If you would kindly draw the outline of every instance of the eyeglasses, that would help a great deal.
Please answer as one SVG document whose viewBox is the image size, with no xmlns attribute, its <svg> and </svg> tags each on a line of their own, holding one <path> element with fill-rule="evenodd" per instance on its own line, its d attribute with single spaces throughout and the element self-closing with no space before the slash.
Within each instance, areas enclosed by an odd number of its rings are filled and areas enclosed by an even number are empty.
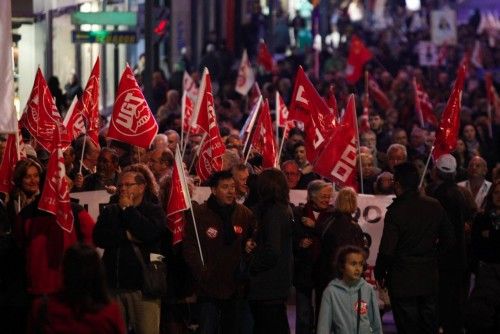
<svg viewBox="0 0 500 334">
<path fill-rule="evenodd" d="M 118 188 L 129 188 L 135 185 L 137 185 L 140 183 L 126 183 L 122 184 L 118 184 L 117 187 Z"/>
</svg>

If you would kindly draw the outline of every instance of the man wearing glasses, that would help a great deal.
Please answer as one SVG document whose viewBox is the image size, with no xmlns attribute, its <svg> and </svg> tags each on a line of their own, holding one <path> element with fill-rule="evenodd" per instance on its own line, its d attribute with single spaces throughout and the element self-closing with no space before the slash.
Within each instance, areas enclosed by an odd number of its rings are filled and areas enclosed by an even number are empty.
<svg viewBox="0 0 500 334">
<path fill-rule="evenodd" d="M 108 284 L 112 292 L 120 306 L 128 327 L 138 333 L 159 333 L 160 309 L 160 298 L 156 296 L 144 296 L 141 290 L 143 282 L 142 267 L 139 255 L 146 264 L 161 257 L 159 253 L 161 236 L 165 233 L 166 220 L 163 210 L 155 198 L 157 194 L 157 186 L 153 176 L 146 166 L 139 164 L 128 166 L 121 174 L 117 187 L 119 196 L 118 203 L 108 205 L 99 216 L 93 234 L 94 242 L 96 246 L 104 249 L 102 260 L 105 268 Z"/>
</svg>

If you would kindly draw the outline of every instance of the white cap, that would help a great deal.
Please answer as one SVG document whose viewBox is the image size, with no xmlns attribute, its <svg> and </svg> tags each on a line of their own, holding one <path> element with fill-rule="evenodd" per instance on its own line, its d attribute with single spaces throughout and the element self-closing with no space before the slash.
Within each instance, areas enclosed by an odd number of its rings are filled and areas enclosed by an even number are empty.
<svg viewBox="0 0 500 334">
<path fill-rule="evenodd" d="M 452 173 L 456 172 L 457 165 L 455 157 L 454 157 L 450 154 L 444 154 L 439 157 L 436 162 L 436 167 L 441 171 L 445 173 Z"/>
</svg>

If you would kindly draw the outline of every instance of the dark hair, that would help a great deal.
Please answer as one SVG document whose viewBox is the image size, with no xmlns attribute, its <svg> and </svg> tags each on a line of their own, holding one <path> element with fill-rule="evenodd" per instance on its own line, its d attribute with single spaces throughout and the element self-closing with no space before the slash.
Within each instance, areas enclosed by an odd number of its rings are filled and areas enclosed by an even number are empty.
<svg viewBox="0 0 500 334">
<path fill-rule="evenodd" d="M 43 170 L 40 163 L 30 158 L 29 158 L 22 160 L 18 161 L 15 167 L 13 175 L 13 180 L 15 187 L 21 190 L 23 177 L 24 178 L 26 176 L 28 168 L 32 167 L 36 167 L 38 171 L 40 178 L 40 185 L 43 185 L 42 180 L 42 174 Z"/>
<path fill-rule="evenodd" d="M 81 243 L 76 243 L 66 250 L 63 262 L 63 279 L 62 298 L 67 303 L 78 313 L 95 312 L 108 304 L 111 300 L 107 289 L 104 269 L 98 254 L 94 248 L 88 245 Z"/>
<path fill-rule="evenodd" d="M 418 170 L 414 164 L 410 162 L 404 162 L 394 167 L 395 172 L 394 173 L 394 181 L 400 184 L 404 191 L 411 190 L 417 190 L 420 180 L 420 176 Z"/>
<path fill-rule="evenodd" d="M 367 252 L 363 248 L 353 245 L 347 245 L 347 246 L 340 247 L 336 253 L 334 265 L 336 274 L 340 279 L 342 276 L 342 274 L 345 268 L 347 256 L 350 254 L 359 254 L 363 255 L 365 262 L 364 268 L 366 266 Z"/>
<path fill-rule="evenodd" d="M 118 155 L 115 149 L 108 147 L 103 147 L 100 152 L 99 155 L 99 160 L 105 153 L 109 153 L 111 155 L 111 159 L 113 163 L 118 163 L 119 159 Z"/>
<path fill-rule="evenodd" d="M 280 170 L 273 168 L 264 170 L 258 177 L 257 182 L 257 190 L 259 197 L 261 203 L 269 204 L 278 203 L 284 204 L 288 204 L 289 200 L 289 190 L 287 181 L 285 175 Z"/>
<path fill-rule="evenodd" d="M 210 177 L 208 181 L 208 186 L 212 188 L 214 188 L 218 186 L 220 181 L 229 179 L 233 179 L 233 175 L 232 175 L 231 171 L 221 171 L 217 172 L 214 172 Z"/>
<path fill-rule="evenodd" d="M 296 149 L 303 146 L 304 148 L 305 146 L 305 142 L 303 141 L 300 141 L 296 142 L 293 146 L 293 151 L 295 154 Z"/>
<path fill-rule="evenodd" d="M 495 209 L 495 207 L 493 203 L 493 193 L 497 187 L 500 187 L 500 180 L 495 180 L 497 181 L 494 181 L 490 188 L 490 189 L 485 199 L 485 212 L 489 212 Z"/>
</svg>

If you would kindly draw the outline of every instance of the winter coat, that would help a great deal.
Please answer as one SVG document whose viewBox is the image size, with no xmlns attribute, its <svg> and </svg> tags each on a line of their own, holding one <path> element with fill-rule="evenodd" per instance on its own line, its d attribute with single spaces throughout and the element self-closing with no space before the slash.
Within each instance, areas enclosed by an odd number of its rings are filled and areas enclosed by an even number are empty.
<svg viewBox="0 0 500 334">
<path fill-rule="evenodd" d="M 330 282 L 323 294 L 319 315 L 316 334 L 328 334 L 332 333 L 339 334 L 347 334 L 360 333 L 358 334 L 382 333 L 382 328 L 378 304 L 378 300 L 373 287 L 362 278 L 352 286 L 348 286 L 342 279 L 336 279 Z M 359 319 L 359 332 L 357 331 L 358 321 L 358 298 L 360 298 Z"/>
</svg>

